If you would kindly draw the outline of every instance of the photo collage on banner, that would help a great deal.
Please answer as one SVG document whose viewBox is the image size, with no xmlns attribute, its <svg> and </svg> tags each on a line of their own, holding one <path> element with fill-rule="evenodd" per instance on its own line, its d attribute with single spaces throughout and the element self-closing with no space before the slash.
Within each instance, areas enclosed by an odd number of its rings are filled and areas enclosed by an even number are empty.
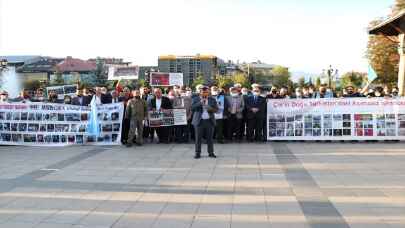
<svg viewBox="0 0 405 228">
<path fill-rule="evenodd" d="M 187 125 L 187 114 L 185 109 L 169 109 L 171 110 L 157 111 L 148 111 L 149 126 L 152 127 L 174 126 L 177 125 Z"/>
<path fill-rule="evenodd" d="M 368 99 L 366 103 L 362 100 L 358 99 L 354 99 L 343 102 L 337 99 L 331 99 L 321 102 L 315 99 L 310 100 L 292 100 L 274 101 L 270 100 L 268 104 L 268 139 L 271 140 L 405 140 L 405 114 L 399 113 L 399 110 L 405 110 L 405 99 Z"/>
<path fill-rule="evenodd" d="M 70 105 L 56 104 L 36 103 L 28 104 L 14 103 L 12 104 L 4 104 L 0 105 L 0 145 L 24 145 L 47 146 L 61 146 L 79 144 L 112 145 L 119 144 L 121 137 L 121 126 L 123 115 L 123 104 L 117 104 L 103 105 L 98 107 L 98 122 L 102 133 L 98 136 L 88 135 L 87 128 L 89 123 L 90 107 L 83 107 Z"/>
</svg>

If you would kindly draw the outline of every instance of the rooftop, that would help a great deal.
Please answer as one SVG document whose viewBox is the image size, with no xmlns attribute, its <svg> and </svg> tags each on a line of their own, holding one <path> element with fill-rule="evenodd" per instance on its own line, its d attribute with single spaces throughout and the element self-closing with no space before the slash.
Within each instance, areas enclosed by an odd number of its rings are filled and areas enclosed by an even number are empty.
<svg viewBox="0 0 405 228">
<path fill-rule="evenodd" d="M 73 58 L 70 56 L 68 56 L 68 57 L 58 64 L 57 63 L 56 69 L 60 71 L 61 72 L 87 72 L 94 71 L 96 70 L 96 66 L 95 62 L 87 61 L 79 59 Z"/>
<path fill-rule="evenodd" d="M 369 32 L 372 35 L 378 35 L 393 36 L 397 36 L 402 33 L 405 33 L 405 10 L 403 10 L 403 11 L 385 21 L 378 25 L 370 29 Z"/>
</svg>

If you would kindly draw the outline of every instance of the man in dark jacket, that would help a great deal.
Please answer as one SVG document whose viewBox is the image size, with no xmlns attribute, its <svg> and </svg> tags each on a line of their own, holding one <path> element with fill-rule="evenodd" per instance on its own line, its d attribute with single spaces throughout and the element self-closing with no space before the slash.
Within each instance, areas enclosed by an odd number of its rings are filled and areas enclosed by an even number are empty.
<svg viewBox="0 0 405 228">
<path fill-rule="evenodd" d="M 169 109 L 173 109 L 173 108 L 172 104 L 169 98 L 162 96 L 162 92 L 161 89 L 158 88 L 154 89 L 154 98 L 150 99 L 149 106 L 148 110 L 151 111 L 159 111 L 157 112 L 164 111 Z M 169 135 L 168 127 L 157 127 L 155 129 L 159 139 L 159 143 L 169 143 L 168 139 Z"/>
<path fill-rule="evenodd" d="M 78 95 L 72 99 L 72 105 L 84 106 L 88 106 L 89 105 L 91 101 L 91 97 L 85 94 L 83 94 L 84 89 L 80 90 L 79 88 L 76 93 Z"/>
<path fill-rule="evenodd" d="M 216 122 L 215 117 L 215 113 L 218 111 L 217 100 L 209 96 L 209 88 L 205 86 L 200 88 L 200 96 L 193 97 L 192 104 L 192 109 L 193 115 L 192 124 L 195 129 L 195 159 L 201 159 L 201 148 L 202 138 L 204 134 L 207 140 L 209 157 L 216 158 L 216 156 L 214 153 L 213 138 Z"/>
<path fill-rule="evenodd" d="M 266 106 L 267 106 L 265 98 L 260 96 L 260 89 L 258 88 L 254 88 L 252 96 L 248 97 L 245 106 L 246 106 L 248 123 L 247 136 L 249 142 L 258 141 L 258 142 L 263 140 L 263 122 L 266 117 Z"/>
</svg>

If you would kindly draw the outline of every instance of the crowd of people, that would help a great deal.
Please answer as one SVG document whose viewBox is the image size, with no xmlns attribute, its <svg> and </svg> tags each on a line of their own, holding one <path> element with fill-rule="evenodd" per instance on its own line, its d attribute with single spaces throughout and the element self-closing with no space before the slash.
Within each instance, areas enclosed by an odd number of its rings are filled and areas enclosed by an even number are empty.
<svg viewBox="0 0 405 228">
<path fill-rule="evenodd" d="M 6 91 L 0 91 L 0 103 L 11 102 L 40 102 L 59 103 L 83 106 L 89 106 L 94 97 L 97 104 L 124 103 L 125 111 L 122 128 L 122 143 L 130 147 L 135 143 L 140 146 L 145 142 L 152 143 L 188 143 L 192 141 L 196 142 L 196 158 L 200 151 L 202 138 L 206 138 L 209 145 L 213 143 L 210 137 L 218 143 L 241 142 L 245 140 L 249 142 L 261 142 L 266 141 L 266 133 L 267 99 L 293 99 L 363 97 L 388 97 L 393 98 L 398 97 L 398 88 L 378 87 L 374 89 L 357 89 L 352 86 L 348 86 L 341 92 L 334 92 L 326 86 L 321 86 L 317 89 L 311 86 L 297 88 L 291 92 L 285 87 L 279 88 L 273 87 L 265 92 L 260 85 L 255 84 L 250 88 L 242 87 L 239 83 L 227 90 L 215 86 L 209 87 L 202 85 L 197 86 L 195 92 L 189 87 L 176 86 L 166 89 L 143 87 L 131 90 L 129 87 L 117 88 L 109 92 L 106 87 L 97 87 L 90 89 L 85 87 L 79 88 L 73 97 L 66 95 L 63 100 L 59 100 L 55 91 L 50 91 L 46 97 L 43 89 L 38 89 L 31 95 L 25 90 L 16 98 L 10 99 Z M 148 111 L 162 111 L 179 108 L 186 109 L 188 125 L 165 127 L 148 127 Z M 213 148 L 208 147 L 210 155 L 214 156 Z"/>
</svg>

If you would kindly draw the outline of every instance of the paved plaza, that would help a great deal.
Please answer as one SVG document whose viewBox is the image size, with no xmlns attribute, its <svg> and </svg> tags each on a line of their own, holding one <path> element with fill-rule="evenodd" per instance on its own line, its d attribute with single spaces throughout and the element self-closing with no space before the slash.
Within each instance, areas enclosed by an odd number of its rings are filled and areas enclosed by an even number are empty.
<svg viewBox="0 0 405 228">
<path fill-rule="evenodd" d="M 205 156 L 200 160 L 193 160 L 193 145 L 147 145 L 143 147 L 92 147 L 88 146 L 59 148 L 17 147 L 0 146 L 0 228 L 11 228 L 88 228 L 149 228 L 206 228 L 323 227 L 351 227 L 355 228 L 370 227 L 382 228 L 405 227 L 405 143 L 268 143 L 264 144 L 240 144 L 216 145 L 217 160 Z"/>
</svg>

